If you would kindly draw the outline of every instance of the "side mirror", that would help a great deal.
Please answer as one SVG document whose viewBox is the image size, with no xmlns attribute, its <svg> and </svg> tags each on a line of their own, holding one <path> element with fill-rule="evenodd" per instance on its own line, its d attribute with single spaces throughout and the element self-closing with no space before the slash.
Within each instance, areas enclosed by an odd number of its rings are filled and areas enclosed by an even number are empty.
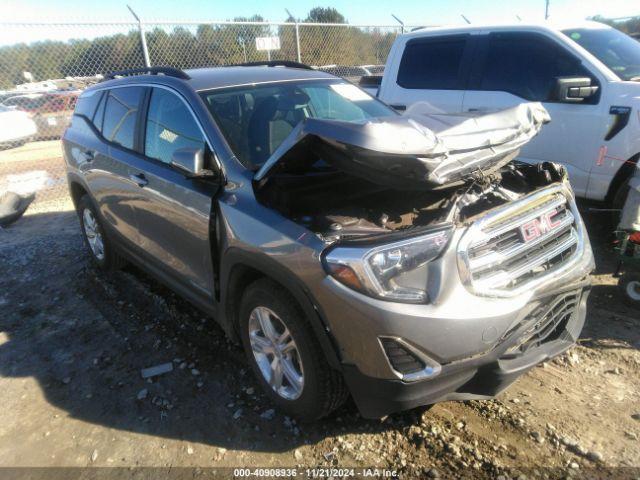
<svg viewBox="0 0 640 480">
<path fill-rule="evenodd" d="M 564 103 L 579 103 L 591 97 L 597 93 L 599 87 L 591 84 L 591 79 L 587 77 L 567 77 L 563 78 L 558 78 L 555 91 L 555 100 Z"/>
<path fill-rule="evenodd" d="M 204 151 L 201 149 L 187 147 L 178 149 L 173 152 L 171 161 L 171 165 L 183 171 L 188 174 L 197 176 L 204 168 Z"/>
</svg>

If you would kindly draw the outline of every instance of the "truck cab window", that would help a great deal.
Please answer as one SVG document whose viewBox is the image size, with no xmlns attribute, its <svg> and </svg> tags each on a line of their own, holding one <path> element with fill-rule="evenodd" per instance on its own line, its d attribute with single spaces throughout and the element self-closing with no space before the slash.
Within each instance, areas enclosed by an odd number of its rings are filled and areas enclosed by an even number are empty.
<svg viewBox="0 0 640 480">
<path fill-rule="evenodd" d="M 497 91 L 504 91 L 530 101 L 538 101 L 545 102 L 551 100 L 556 83 L 558 77 L 593 77 L 582 65 L 579 60 L 568 53 L 562 47 L 551 40 L 535 33 L 506 32 L 490 34 L 487 54 L 480 86 L 480 90 Z"/>
<path fill-rule="evenodd" d="M 397 82 L 401 87 L 411 89 L 425 89 L 454 90 L 463 88 L 460 78 L 460 70 L 466 42 L 466 38 L 457 38 L 453 39 L 436 39 L 408 41 L 399 68 Z"/>
</svg>

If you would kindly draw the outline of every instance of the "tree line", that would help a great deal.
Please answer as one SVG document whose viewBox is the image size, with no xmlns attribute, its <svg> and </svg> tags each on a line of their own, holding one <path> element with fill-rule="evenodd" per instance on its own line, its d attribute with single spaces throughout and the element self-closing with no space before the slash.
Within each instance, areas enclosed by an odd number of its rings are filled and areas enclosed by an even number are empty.
<svg viewBox="0 0 640 480">
<path fill-rule="evenodd" d="M 103 74 L 112 71 L 144 66 L 139 30 L 134 29 L 128 32 L 88 39 L 73 39 L 66 41 L 47 40 L 0 47 L 0 88 L 7 89 L 24 82 L 23 72 L 30 72 L 36 81 L 50 79 Z M 254 38 L 276 35 L 280 37 L 281 49 L 270 53 L 272 59 L 297 60 L 295 27 L 291 25 L 272 27 L 266 25 L 202 24 L 194 27 L 177 26 L 171 29 L 164 27 L 146 28 L 146 38 L 151 64 L 190 68 L 240 63 L 247 61 L 267 60 L 267 52 L 256 51 Z M 315 65 L 335 64 L 344 65 L 380 64 L 384 63 L 396 33 L 373 28 L 363 29 L 348 26 L 346 19 L 336 9 L 319 7 L 311 10 L 300 25 L 300 49 L 302 62 Z M 303 25 L 305 23 L 341 23 L 345 27 Z M 260 15 L 247 18 L 238 17 L 233 21 L 264 21 Z M 287 22 L 295 22 L 292 17 Z"/>
</svg>

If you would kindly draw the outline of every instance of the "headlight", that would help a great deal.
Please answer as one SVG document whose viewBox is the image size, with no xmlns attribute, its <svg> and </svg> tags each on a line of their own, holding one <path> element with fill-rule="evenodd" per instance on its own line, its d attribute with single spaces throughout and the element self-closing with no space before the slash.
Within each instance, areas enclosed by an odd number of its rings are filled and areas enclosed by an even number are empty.
<svg viewBox="0 0 640 480">
<path fill-rule="evenodd" d="M 339 246 L 329 251 L 324 258 L 325 268 L 329 274 L 345 285 L 368 295 L 388 300 L 409 303 L 424 303 L 428 300 L 426 291 L 428 263 L 436 258 L 446 245 L 451 235 L 451 229 L 437 231 L 414 238 L 380 246 L 366 247 Z"/>
</svg>

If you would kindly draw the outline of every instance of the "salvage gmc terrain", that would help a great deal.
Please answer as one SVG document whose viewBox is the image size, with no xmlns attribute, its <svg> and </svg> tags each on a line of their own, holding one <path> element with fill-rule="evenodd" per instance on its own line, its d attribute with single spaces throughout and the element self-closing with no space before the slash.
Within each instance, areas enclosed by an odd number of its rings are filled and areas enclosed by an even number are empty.
<svg viewBox="0 0 640 480">
<path fill-rule="evenodd" d="M 126 260 L 135 262 L 215 318 L 231 338 L 241 342 L 259 383 L 283 410 L 302 419 L 316 419 L 336 409 L 350 393 L 364 416 L 373 417 L 438 401 L 492 398 L 530 368 L 572 347 L 583 326 L 594 257 L 564 169 L 553 163 L 530 165 L 515 161 L 519 148 L 536 135 L 550 117 L 538 102 L 480 117 L 453 115 L 403 116 L 348 82 L 293 62 L 268 63 L 183 71 L 164 67 L 116 73 L 82 93 L 63 141 L 69 186 L 89 251 L 100 268 L 117 268 Z"/>
</svg>

